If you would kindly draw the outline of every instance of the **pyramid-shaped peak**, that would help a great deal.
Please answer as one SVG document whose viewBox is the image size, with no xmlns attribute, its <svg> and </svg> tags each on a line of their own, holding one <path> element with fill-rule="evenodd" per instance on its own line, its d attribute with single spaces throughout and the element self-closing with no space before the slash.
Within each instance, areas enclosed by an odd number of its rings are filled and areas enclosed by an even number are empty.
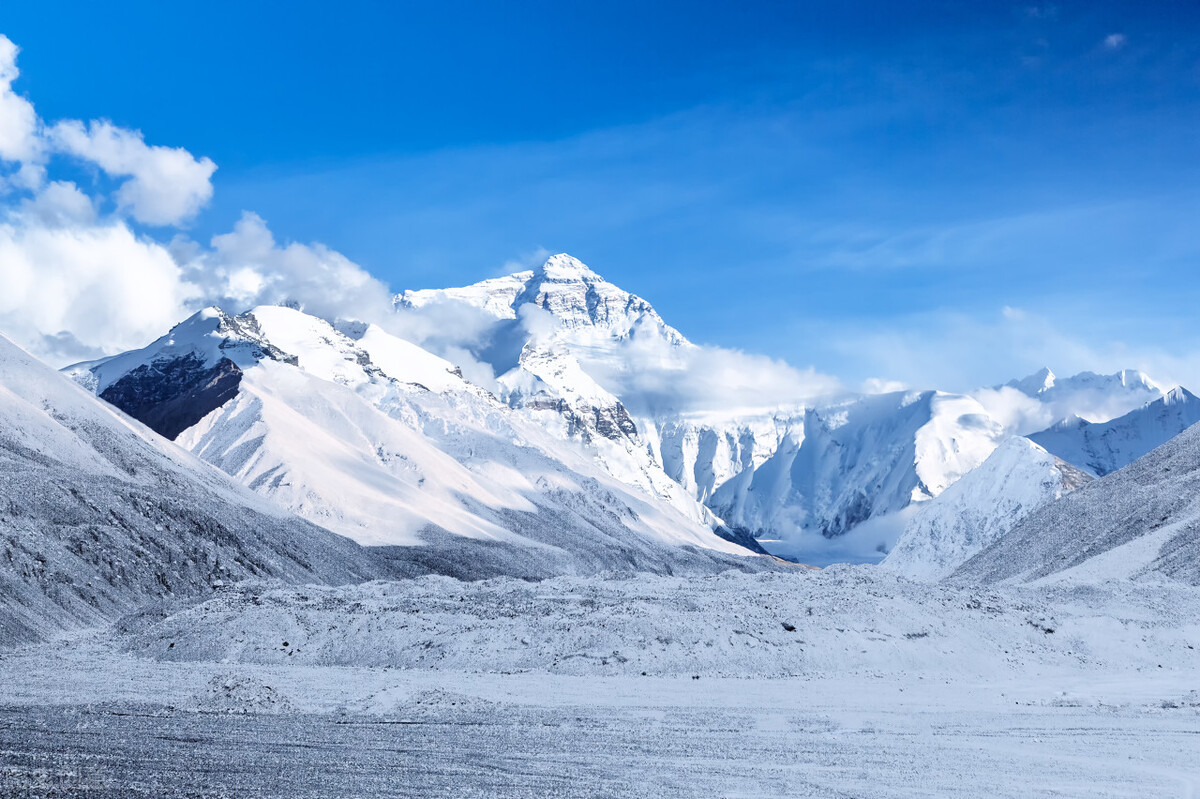
<svg viewBox="0 0 1200 799">
<path fill-rule="evenodd" d="M 1164 394 L 1161 402 L 1167 406 L 1195 401 L 1197 399 L 1195 395 L 1181 386 L 1175 386 Z"/>
<path fill-rule="evenodd" d="M 1056 376 L 1049 367 L 1042 367 L 1041 369 L 1023 378 L 1011 380 L 1007 385 L 1031 396 L 1049 390 L 1055 386 Z"/>
<path fill-rule="evenodd" d="M 547 279 L 561 281 L 576 281 L 588 278 L 595 280 L 603 279 L 581 261 L 566 253 L 559 253 L 549 257 L 537 271 Z"/>
<path fill-rule="evenodd" d="M 1032 382 L 1035 382 L 1043 388 L 1050 388 L 1054 386 L 1056 377 L 1052 370 L 1045 366 L 1026 379 Z"/>
</svg>

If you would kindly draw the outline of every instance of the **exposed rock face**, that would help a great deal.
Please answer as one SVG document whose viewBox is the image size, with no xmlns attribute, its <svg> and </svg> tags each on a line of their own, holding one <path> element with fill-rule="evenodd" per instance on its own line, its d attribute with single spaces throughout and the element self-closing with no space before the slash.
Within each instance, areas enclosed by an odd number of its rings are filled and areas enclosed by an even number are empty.
<svg viewBox="0 0 1200 799">
<path fill-rule="evenodd" d="M 102 391 L 100 397 L 169 439 L 175 439 L 180 433 L 198 422 L 211 411 L 226 403 L 236 395 L 242 376 L 242 370 L 228 358 L 223 358 L 214 366 L 208 367 L 198 355 L 190 354 L 179 359 L 141 365 Z"/>
</svg>

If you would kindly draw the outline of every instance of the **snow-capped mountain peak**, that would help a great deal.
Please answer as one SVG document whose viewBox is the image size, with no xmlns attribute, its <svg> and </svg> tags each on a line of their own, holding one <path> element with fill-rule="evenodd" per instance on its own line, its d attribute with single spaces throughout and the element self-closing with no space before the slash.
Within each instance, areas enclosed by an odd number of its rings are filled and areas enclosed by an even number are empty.
<svg viewBox="0 0 1200 799">
<path fill-rule="evenodd" d="M 1056 380 L 1055 374 L 1046 366 L 1036 372 L 1023 378 L 1010 380 L 1005 386 L 1014 388 L 1027 395 L 1034 396 L 1053 388 Z"/>
<path fill-rule="evenodd" d="M 1055 455 L 1095 476 L 1102 476 L 1126 466 L 1200 421 L 1200 399 L 1182 387 L 1175 387 L 1163 395 L 1119 417 L 1102 422 L 1092 422 L 1073 415 L 1029 437 Z"/>
<path fill-rule="evenodd" d="M 1001 537 L 1024 518 L 1046 504 L 1087 483 L 1091 478 L 1022 436 L 1013 436 L 1002 442 L 982 464 L 967 473 L 937 497 L 921 506 L 906 523 L 902 534 L 884 562 L 885 566 L 922 580 L 938 580 L 949 574 L 971 557 Z"/>
<path fill-rule="evenodd" d="M 1089 371 L 1081 372 L 1066 378 L 1059 378 L 1046 366 L 1036 372 L 1023 378 L 1011 380 L 1005 385 L 1031 397 L 1050 394 L 1059 395 L 1078 392 L 1088 392 L 1092 393 L 1109 392 L 1116 394 L 1127 393 L 1131 394 L 1150 393 L 1156 396 L 1162 393 L 1162 388 L 1143 372 L 1133 369 L 1123 369 L 1112 374 L 1099 374 Z"/>
<path fill-rule="evenodd" d="M 559 253 L 550 256 L 545 262 L 534 270 L 535 274 L 541 274 L 548 280 L 560 281 L 585 280 L 603 280 L 592 269 L 578 259 L 566 253 Z"/>
<path fill-rule="evenodd" d="M 1104 391 L 1136 393 L 1145 392 L 1157 395 L 1162 393 L 1162 388 L 1146 374 L 1136 369 L 1123 369 L 1111 374 L 1100 374 L 1089 371 L 1081 372 L 1071 377 L 1057 380 L 1054 387 L 1060 390 L 1091 391 Z"/>
<path fill-rule="evenodd" d="M 261 306 L 234 317 L 214 308 L 200 312 L 145 349 L 72 369 L 80 382 L 114 404 L 247 485 L 322 526 L 365 543 L 432 546 L 430 557 L 463 573 L 546 574 L 558 569 L 591 570 L 617 564 L 611 551 L 621 549 L 625 563 L 649 568 L 696 559 L 675 547 L 698 546 L 707 551 L 742 554 L 747 550 L 713 533 L 719 522 L 667 476 L 644 475 L 631 463 L 636 429 L 612 396 L 603 416 L 588 402 L 578 416 L 602 440 L 617 439 L 601 457 L 627 480 L 616 479 L 579 446 L 567 446 L 532 418 L 465 380 L 450 363 L 373 325 L 329 322 L 289 307 Z M 545 364 L 545 385 L 576 382 L 561 360 Z M 464 563 L 469 551 L 496 563 Z M 697 564 L 717 556 L 700 555 Z"/>
<path fill-rule="evenodd" d="M 1163 401 L 1164 405 L 1169 406 L 1187 403 L 1194 401 L 1198 398 L 1189 391 L 1181 386 L 1175 386 L 1163 395 Z"/>
<path fill-rule="evenodd" d="M 454 302 L 465 303 L 500 319 L 520 319 L 538 311 L 547 313 L 565 336 L 592 340 L 597 336 L 619 340 L 635 335 L 653 334 L 677 345 L 686 344 L 686 339 L 676 330 L 667 325 L 649 302 L 612 284 L 576 258 L 563 252 L 550 257 L 536 268 L 458 288 L 413 290 L 402 292 L 393 299 L 398 311 L 423 308 L 438 303 Z"/>
</svg>

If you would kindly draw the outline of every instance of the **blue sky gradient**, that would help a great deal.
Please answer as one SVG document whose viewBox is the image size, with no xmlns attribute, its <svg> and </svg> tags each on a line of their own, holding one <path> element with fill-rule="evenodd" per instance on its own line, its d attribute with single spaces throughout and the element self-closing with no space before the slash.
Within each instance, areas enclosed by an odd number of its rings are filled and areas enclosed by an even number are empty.
<svg viewBox="0 0 1200 799">
<path fill-rule="evenodd" d="M 105 118 L 217 162 L 214 200 L 188 231 L 198 241 L 230 229 L 245 208 L 265 217 L 280 240 L 323 241 L 397 289 L 463 284 L 486 278 L 547 251 L 570 251 L 617 284 L 649 298 L 667 319 L 694 340 L 764 353 L 855 381 L 877 376 L 953 389 L 1000 381 L 1047 364 L 1060 371 L 1140 366 L 1170 382 L 1200 377 L 1199 273 L 1200 7 L 1193 3 L 715 3 L 295 3 L 288 7 L 226 3 L 124 3 L 121 7 L 48 1 L 0 11 L 0 29 L 22 48 L 17 90 L 33 98 L 43 118 Z"/>
</svg>

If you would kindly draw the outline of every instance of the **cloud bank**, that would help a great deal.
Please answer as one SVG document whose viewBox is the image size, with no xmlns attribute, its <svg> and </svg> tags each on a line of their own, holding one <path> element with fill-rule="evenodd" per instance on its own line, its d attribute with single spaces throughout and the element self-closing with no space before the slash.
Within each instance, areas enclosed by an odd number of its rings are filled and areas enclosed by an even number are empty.
<svg viewBox="0 0 1200 799">
<path fill-rule="evenodd" d="M 335 251 L 318 244 L 277 243 L 264 220 L 246 212 L 232 230 L 204 244 L 191 240 L 182 228 L 212 200 L 215 163 L 181 148 L 146 143 L 142 132 L 123 128 L 105 120 L 61 120 L 49 125 L 39 117 L 32 102 L 12 87 L 19 74 L 16 44 L 0 34 L 0 283 L 0 331 L 36 354 L 58 365 L 142 346 L 200 307 L 214 303 L 238 311 L 258 304 L 290 302 L 327 318 L 379 319 L 391 309 L 388 287 Z M 86 191 L 70 180 L 54 179 L 55 172 L 82 166 L 106 177 L 109 188 Z M 168 230 L 169 241 L 150 236 L 141 226 Z"/>
</svg>

